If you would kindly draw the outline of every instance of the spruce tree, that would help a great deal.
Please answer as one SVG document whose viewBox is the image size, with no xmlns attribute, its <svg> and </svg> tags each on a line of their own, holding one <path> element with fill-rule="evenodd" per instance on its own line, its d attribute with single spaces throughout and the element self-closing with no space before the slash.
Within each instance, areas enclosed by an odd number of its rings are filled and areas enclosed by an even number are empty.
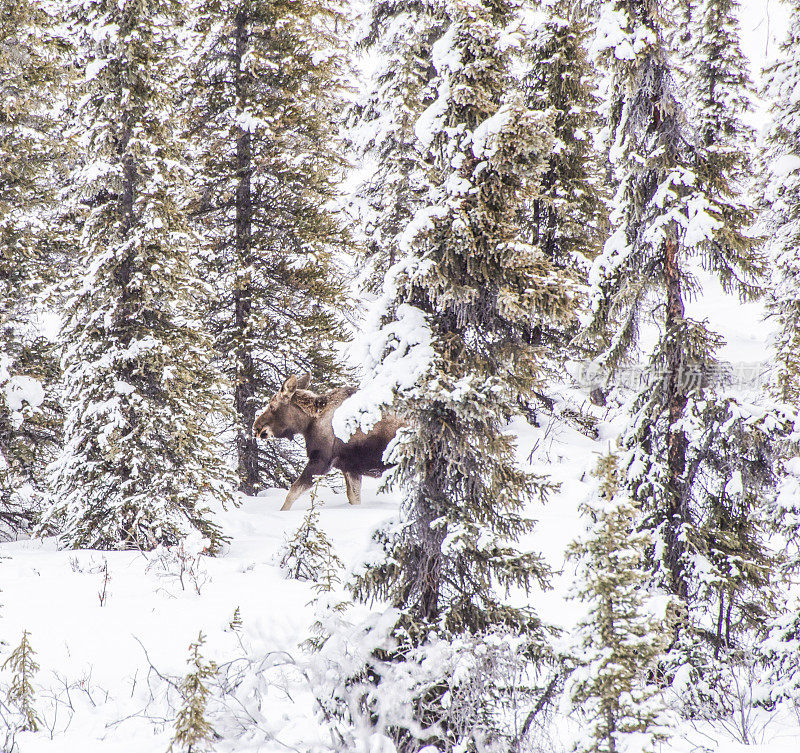
<svg viewBox="0 0 800 753">
<path fill-rule="evenodd" d="M 521 49 L 524 64 L 530 67 L 522 81 L 527 105 L 548 117 L 553 133 L 553 142 L 541 180 L 540 194 L 525 205 L 520 222 L 529 242 L 538 247 L 555 266 L 581 284 L 585 284 L 591 259 L 597 255 L 608 224 L 607 189 L 598 151 L 594 144 L 600 121 L 597 115 L 596 79 L 587 51 L 590 26 L 579 14 L 577 4 L 570 0 L 557 0 L 542 4 L 547 19 L 536 27 L 530 39 Z M 567 358 L 590 355 L 577 346 L 578 322 L 576 317 L 565 325 L 534 326 L 527 338 L 539 351 L 541 367 L 548 383 L 557 385 L 563 381 L 564 368 Z M 579 431 L 585 428 L 584 417 L 578 412 L 562 410 L 559 417 L 576 419 Z M 554 407 L 553 398 L 537 392 L 536 397 L 549 411 Z M 531 404 L 525 407 L 536 422 Z"/>
<path fill-rule="evenodd" d="M 319 504 L 317 500 L 317 484 L 311 492 L 310 507 L 301 524 L 292 537 L 288 538 L 279 552 L 281 559 L 279 565 L 289 578 L 304 581 L 314 581 L 322 590 L 330 591 L 338 580 L 337 571 L 342 568 L 343 564 L 334 551 L 333 544 L 329 538 L 319 526 Z"/>
<path fill-rule="evenodd" d="M 789 27 L 776 59 L 764 72 L 764 97 L 769 102 L 771 117 L 767 125 L 760 157 L 759 194 L 763 195 L 759 225 L 766 238 L 766 249 L 773 273 L 767 308 L 778 324 L 774 356 L 778 366 L 773 393 L 796 418 L 800 405 L 800 8 L 794 7 L 791 13 Z M 773 621 L 770 638 L 759 649 L 760 658 L 767 666 L 765 699 L 769 704 L 786 700 L 797 709 L 800 705 L 800 614 L 796 597 L 792 596 L 783 604 L 783 608 Z M 800 567 L 800 462 L 797 456 L 799 434 L 796 430 L 784 447 L 780 464 L 781 486 L 776 502 L 776 523 L 788 545 L 784 589 Z"/>
<path fill-rule="evenodd" d="M 22 718 L 22 722 L 19 729 L 23 731 L 37 731 L 40 721 L 35 708 L 35 695 L 32 683 L 33 677 L 40 668 L 35 659 L 35 652 L 28 641 L 29 633 L 25 629 L 20 643 L 5 661 L 2 668 L 11 670 L 12 676 L 11 684 L 7 694 L 8 702 L 16 707 Z"/>
<path fill-rule="evenodd" d="M 366 283 L 369 290 L 379 290 L 386 272 L 401 256 L 400 246 L 401 236 L 423 199 L 427 181 L 421 146 L 415 132 L 417 121 L 427 105 L 428 83 L 435 74 L 431 60 L 431 46 L 443 32 L 444 21 L 438 5 L 398 0 L 371 3 L 369 21 L 366 31 L 359 43 L 365 54 L 376 57 L 378 64 L 368 80 L 366 92 L 358 98 L 349 113 L 347 134 L 359 160 L 359 167 L 367 173 L 356 188 L 356 199 L 365 233 Z"/>
<path fill-rule="evenodd" d="M 579 561 L 574 596 L 589 603 L 589 614 L 579 623 L 575 653 L 576 668 L 570 678 L 571 697 L 591 719 L 591 729 L 580 742 L 580 750 L 595 753 L 610 753 L 626 749 L 626 740 L 635 735 L 643 750 L 653 749 L 656 742 L 664 738 L 665 704 L 655 683 L 659 659 L 671 640 L 663 616 L 646 611 L 650 574 L 645 560 L 652 541 L 650 531 L 636 529 L 639 517 L 637 506 L 622 489 L 617 455 L 610 453 L 600 459 L 594 474 L 600 481 L 592 498 L 582 505 L 582 511 L 590 520 L 589 531 L 570 546 L 569 556 Z"/>
<path fill-rule="evenodd" d="M 554 144 L 541 180 L 541 194 L 523 216 L 532 240 L 559 267 L 574 269 L 585 276 L 589 262 L 599 251 L 598 241 L 607 223 L 602 171 L 591 139 L 597 123 L 594 73 L 586 49 L 590 28 L 578 17 L 572 0 L 559 0 L 547 4 L 548 19 L 538 27 L 526 50 L 530 58 L 530 69 L 522 82 L 531 108 L 551 114 Z"/>
<path fill-rule="evenodd" d="M 57 33 L 57 7 L 47 3 L 0 1 L 0 337 L 2 341 L 0 356 L 0 539 L 29 530 L 37 515 L 44 486 L 44 466 L 51 455 L 57 438 L 59 417 L 52 390 L 43 395 L 41 385 L 50 386 L 58 370 L 45 340 L 38 331 L 34 315 L 37 308 L 37 296 L 52 276 L 58 242 L 55 219 L 54 198 L 59 168 L 66 153 L 58 123 L 65 103 L 60 88 L 66 79 L 64 69 L 70 44 Z"/>
<path fill-rule="evenodd" d="M 702 75 L 719 64 L 714 40 L 699 45 L 695 69 L 706 98 L 698 129 L 684 117 L 687 109 L 674 82 L 658 5 L 652 0 L 621 0 L 604 4 L 595 45 L 611 74 L 607 104 L 608 144 L 616 191 L 611 219 L 612 233 L 590 271 L 592 318 L 586 332 L 603 340 L 597 359 L 612 371 L 634 354 L 640 325 L 651 315 L 659 326 L 659 337 L 648 362 L 653 379 L 634 401 L 632 421 L 626 435 L 626 487 L 642 508 L 647 526 L 656 534 L 652 563 L 658 580 L 687 606 L 685 623 L 676 626 L 672 663 L 689 663 L 710 682 L 692 686 L 707 700 L 714 695 L 714 661 L 735 652 L 737 642 L 731 631 L 763 623 L 763 608 L 771 602 L 767 579 L 771 565 L 759 507 L 774 482 L 772 433 L 782 428 L 782 417 L 771 415 L 766 409 L 740 404 L 732 392 L 709 385 L 720 371 L 714 354 L 723 341 L 702 322 L 687 317 L 685 302 L 698 289 L 694 273 L 699 265 L 718 278 L 724 290 L 746 299 L 757 296 L 764 263 L 747 228 L 753 216 L 740 198 L 742 165 L 741 112 L 729 112 L 722 122 L 714 119 L 722 103 L 744 102 L 735 94 L 741 79 L 719 68 L 713 87 Z"/>
<path fill-rule="evenodd" d="M 738 18 L 740 9 L 739 0 L 696 0 L 692 13 L 690 41 L 693 48 L 693 91 L 698 119 L 693 124 L 707 150 L 705 154 L 711 172 L 727 177 L 729 184 L 732 178 L 741 178 L 749 173 L 748 152 L 755 140 L 752 129 L 744 124 L 742 117 L 749 110 L 753 88 L 748 73 L 748 63 L 741 49 Z M 736 220 L 736 226 L 743 227 L 751 219 L 749 215 Z"/>
<path fill-rule="evenodd" d="M 206 317 L 223 368 L 232 383 L 239 490 L 251 495 L 261 488 L 291 482 L 297 462 L 282 444 L 259 446 L 251 432 L 258 404 L 276 392 L 288 374 L 309 371 L 317 382 L 331 385 L 343 377 L 343 368 L 334 346 L 345 338 L 341 314 L 346 301 L 342 276 L 335 252 L 348 249 L 347 231 L 330 206 L 344 165 L 336 135 L 337 116 L 342 107 L 342 51 L 335 27 L 345 22 L 332 0 L 198 0 L 194 5 L 196 39 L 187 104 L 193 157 L 196 166 L 192 179 L 199 193 L 191 211 L 196 228 L 202 233 L 204 265 L 216 295 Z"/>
<path fill-rule="evenodd" d="M 429 105 L 414 125 L 427 166 L 428 187 L 419 208 L 401 235 L 402 258 L 390 269 L 384 291 L 385 315 L 372 335 L 373 353 L 384 347 L 375 371 L 396 379 L 398 370 L 415 374 L 414 383 L 397 389 L 395 406 L 413 429 L 403 432 L 392 456 L 398 463 L 390 482 L 406 492 L 400 524 L 378 531 L 387 559 L 365 569 L 353 585 L 356 597 L 388 599 L 401 613 L 394 633 L 399 644 L 388 660 L 409 663 L 411 673 L 430 645 L 510 633 L 526 635 L 529 656 L 541 652 L 544 637 L 532 608 L 508 605 L 496 591 L 546 584 L 548 570 L 538 554 L 518 552 L 514 543 L 533 526 L 521 509 L 532 498 L 546 493 L 548 482 L 517 467 L 513 439 L 503 430 L 520 394 L 529 396 L 536 383 L 537 357 L 524 338 L 534 324 L 566 320 L 570 314 L 570 285 L 540 250 L 526 242 L 518 221 L 523 202 L 537 197 L 551 142 L 547 118 L 528 109 L 512 73 L 510 52 L 501 45 L 502 28 L 516 19 L 516 5 L 475 0 L 437 2 L 447 27 L 433 46 Z M 392 732 L 399 751 L 415 751 L 425 746 L 418 729 L 425 729 L 441 750 L 473 750 L 506 738 L 495 709 L 505 692 L 490 678 L 479 693 L 468 724 L 447 714 L 447 682 L 428 681 L 424 696 L 417 699 L 416 727 L 398 727 Z M 423 348 L 405 351 L 412 333 Z"/>
<path fill-rule="evenodd" d="M 800 201 L 800 10 L 793 8 L 789 30 L 775 62 L 765 70 L 765 96 L 771 107 L 771 118 L 765 134 L 761 176 L 763 191 L 761 226 L 767 239 L 766 249 L 774 272 L 774 285 L 768 302 L 771 314 L 777 319 L 779 330 L 775 351 L 778 367 L 778 397 L 796 407 L 800 404 L 800 293 Z"/>
<path fill-rule="evenodd" d="M 218 526 L 210 519 L 209 503 L 230 500 L 230 488 L 215 431 L 224 409 L 219 400 L 219 378 L 210 365 L 210 343 L 197 325 L 195 303 L 207 296 L 192 255 L 194 244 L 185 222 L 188 174 L 183 163 L 185 144 L 178 136 L 174 110 L 179 3 L 95 0 L 73 10 L 84 54 L 75 128 L 82 131 L 80 156 L 68 196 L 80 224 L 80 245 L 72 259 L 63 334 L 64 402 L 67 407 L 64 448 L 52 466 L 53 501 L 43 528 L 57 527 L 65 546 L 150 549 L 160 543 L 173 544 L 193 529 L 202 533 L 215 551 L 222 539 Z"/>
<path fill-rule="evenodd" d="M 177 749 L 190 753 L 200 753 L 211 750 L 215 733 L 207 717 L 207 706 L 210 693 L 207 683 L 216 675 L 217 669 L 215 662 L 203 660 L 200 650 L 206 640 L 201 631 L 197 640 L 190 645 L 189 660 L 190 670 L 184 678 L 179 688 L 184 702 L 175 719 L 175 732 L 169 750 Z"/>
</svg>

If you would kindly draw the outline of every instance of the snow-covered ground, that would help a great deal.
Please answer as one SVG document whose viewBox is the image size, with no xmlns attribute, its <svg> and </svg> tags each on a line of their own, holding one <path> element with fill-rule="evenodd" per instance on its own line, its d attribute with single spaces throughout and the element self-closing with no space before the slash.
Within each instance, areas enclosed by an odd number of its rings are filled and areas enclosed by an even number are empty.
<svg viewBox="0 0 800 753">
<path fill-rule="evenodd" d="M 188 550 L 181 584 L 181 558 L 173 551 L 139 552 L 59 551 L 54 540 L 3 543 L 0 565 L 3 637 L 12 644 L 27 629 L 40 669 L 36 676 L 36 708 L 43 724 L 41 731 L 17 736 L 20 751 L 135 751 L 166 750 L 174 730 L 160 718 L 170 714 L 169 686 L 155 673 L 174 678 L 185 676 L 188 647 L 201 631 L 207 638 L 202 654 L 220 664 L 232 659 L 281 652 L 300 656 L 299 643 L 309 636 L 314 617 L 311 585 L 284 577 L 275 554 L 301 521 L 308 506 L 308 497 L 289 512 L 278 512 L 285 491 L 276 490 L 261 497 L 245 499 L 240 507 L 221 514 L 220 519 L 232 542 L 222 557 L 192 557 Z M 373 528 L 397 509 L 393 498 L 376 493 L 377 482 L 366 480 L 363 505 L 357 510 L 350 508 L 343 494 L 322 488 L 321 526 L 335 542 L 337 555 L 346 562 L 354 561 L 365 548 Z M 265 711 L 281 731 L 302 718 L 288 698 L 283 704 Z M 286 750 L 284 738 L 258 750 Z M 237 607 L 243 624 L 239 631 L 230 628 Z M 241 741 L 229 745 L 232 750 L 248 749 Z"/>
<path fill-rule="evenodd" d="M 134 552 L 59 551 L 54 540 L 17 542 L 0 545 L 2 636 L 13 645 L 27 629 L 40 667 L 35 679 L 36 709 L 42 722 L 40 731 L 17 734 L 19 753 L 166 751 L 174 731 L 173 720 L 181 701 L 173 685 L 186 674 L 188 648 L 201 631 L 207 639 L 200 653 L 220 665 L 221 682 L 241 680 L 238 689 L 210 705 L 210 715 L 221 738 L 214 747 L 219 751 L 315 751 L 325 742 L 309 684 L 308 669 L 313 667 L 313 657 L 301 647 L 318 616 L 312 584 L 288 579 L 279 566 L 281 545 L 300 525 L 309 507 L 309 497 L 302 498 L 289 513 L 279 511 L 285 491 L 275 489 L 261 496 L 244 499 L 240 507 L 220 512 L 220 520 L 231 542 L 220 557 L 193 556 L 200 544 L 187 546 L 181 583 L 181 557 L 174 551 Z M 520 435 L 519 460 L 538 472 L 547 471 L 560 488 L 546 503 L 532 502 L 529 511 L 539 524 L 521 546 L 543 553 L 554 571 L 553 589 L 531 594 L 531 601 L 545 622 L 568 630 L 582 614 L 583 604 L 569 598 L 573 567 L 564 561 L 565 548 L 584 526 L 577 510 L 588 489 L 589 473 L 616 430 L 612 423 L 600 422 L 600 440 L 594 441 L 569 428 L 558 428 L 543 420 L 538 428 L 519 421 L 510 428 Z M 319 487 L 320 526 L 332 540 L 346 570 L 360 561 L 368 547 L 372 530 L 399 509 L 399 495 L 380 491 L 378 480 L 365 479 L 362 506 L 350 507 L 335 478 L 332 485 Z M 799 720 L 758 713 L 749 721 L 753 747 L 740 744 L 735 726 L 686 727 L 663 752 L 712 751 L 722 753 L 794 753 L 800 744 Z M 575 722 L 564 711 L 549 731 L 551 751 L 567 751 Z M 231 627 L 237 608 L 241 626 Z M 2 684 L 8 682 L 8 672 L 0 674 Z"/>
<path fill-rule="evenodd" d="M 2 635 L 12 646 L 27 629 L 40 669 L 35 678 L 36 708 L 42 722 L 41 731 L 17 734 L 20 753 L 82 750 L 133 752 L 166 750 L 173 733 L 172 719 L 180 699 L 161 676 L 176 681 L 186 674 L 188 648 L 201 631 L 207 637 L 201 654 L 219 663 L 289 656 L 303 662 L 305 655 L 299 645 L 310 636 L 315 617 L 314 591 L 310 583 L 287 579 L 279 564 L 281 546 L 302 522 L 310 503 L 307 495 L 289 512 L 279 512 L 285 491 L 276 490 L 245 499 L 240 507 L 220 512 L 219 519 L 232 542 L 220 557 L 194 557 L 191 544 L 187 547 L 181 584 L 181 557 L 175 552 L 114 552 L 59 550 L 54 539 L 20 541 L 0 545 Z M 571 570 L 564 567 L 564 550 L 580 526 L 577 509 L 587 491 L 581 477 L 592 468 L 601 446 L 572 430 L 554 428 L 543 421 L 539 429 L 520 422 L 512 428 L 522 434 L 518 457 L 526 465 L 534 448 L 532 469 L 548 471 L 561 488 L 545 504 L 532 503 L 530 513 L 540 521 L 535 532 L 521 545 L 542 552 L 555 571 L 553 590 L 532 594 L 532 602 L 547 623 L 569 627 L 580 613 L 580 603 L 566 600 Z M 271 677 L 252 689 L 250 739 L 226 739 L 243 731 L 228 728 L 216 749 L 275 751 L 313 749 L 314 709 L 305 678 L 281 657 Z M 376 526 L 397 512 L 399 495 L 379 491 L 380 481 L 364 478 L 363 503 L 358 509 L 349 506 L 336 478 L 331 486 L 320 486 L 320 526 L 333 541 L 336 553 L 347 569 L 361 560 Z M 274 684 L 274 697 L 256 701 L 266 684 Z M 243 625 L 235 630 L 230 627 L 237 608 Z M 8 672 L 0 674 L 0 683 L 8 682 Z"/>
</svg>

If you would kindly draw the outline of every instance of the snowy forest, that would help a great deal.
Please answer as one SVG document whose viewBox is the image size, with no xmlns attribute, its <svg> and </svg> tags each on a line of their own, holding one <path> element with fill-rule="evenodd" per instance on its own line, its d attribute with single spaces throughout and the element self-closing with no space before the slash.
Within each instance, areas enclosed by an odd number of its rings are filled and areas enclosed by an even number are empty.
<svg viewBox="0 0 800 753">
<path fill-rule="evenodd" d="M 0 753 L 204 753 L 796 753 L 800 741 L 800 4 L 790 0 L 0 0 Z"/>
</svg>

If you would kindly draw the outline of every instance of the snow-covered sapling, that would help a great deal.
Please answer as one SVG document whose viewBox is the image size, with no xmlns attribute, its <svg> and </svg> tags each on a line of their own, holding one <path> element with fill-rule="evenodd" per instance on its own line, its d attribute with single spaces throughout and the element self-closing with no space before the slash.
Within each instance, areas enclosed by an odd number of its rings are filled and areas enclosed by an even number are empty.
<svg viewBox="0 0 800 753">
<path fill-rule="evenodd" d="M 600 459 L 595 474 L 599 480 L 595 493 L 581 508 L 591 522 L 588 532 L 570 546 L 569 555 L 579 561 L 574 596 L 589 604 L 589 611 L 579 623 L 573 653 L 576 667 L 570 679 L 570 694 L 574 703 L 583 710 L 591 723 L 576 747 L 584 753 L 615 753 L 635 738 L 643 751 L 652 750 L 655 742 L 664 738 L 663 716 L 664 708 L 660 690 L 653 681 L 659 657 L 666 649 L 670 639 L 663 622 L 648 603 L 648 585 L 652 579 L 646 564 L 646 551 L 653 544 L 648 530 L 636 530 L 641 511 L 622 487 L 622 473 L 615 455 L 610 453 Z M 662 613 L 669 600 L 662 599 Z"/>
<path fill-rule="evenodd" d="M 315 581 L 323 590 L 330 591 L 339 580 L 337 572 L 342 566 L 342 562 L 334 552 L 332 542 L 319 526 L 319 504 L 317 500 L 318 482 L 312 491 L 310 508 L 299 527 L 291 538 L 286 541 L 279 553 L 281 557 L 279 565 L 289 578 L 307 581 Z"/>
<path fill-rule="evenodd" d="M 33 677 L 39 669 L 39 665 L 35 660 L 35 652 L 30 644 L 28 631 L 24 630 L 20 643 L 3 664 L 2 669 L 8 669 L 12 674 L 11 684 L 7 694 L 8 702 L 17 709 L 22 719 L 19 731 L 36 731 L 41 723 L 35 708 L 35 695 L 32 683 Z"/>
<path fill-rule="evenodd" d="M 205 660 L 199 650 L 206 640 L 201 631 L 197 640 L 190 645 L 188 662 L 190 669 L 180 685 L 180 689 L 184 702 L 175 719 L 175 731 L 169 750 L 181 750 L 187 753 L 198 753 L 211 750 L 216 734 L 207 718 L 207 706 L 210 693 L 208 682 L 217 674 L 217 664 L 212 660 Z"/>
</svg>

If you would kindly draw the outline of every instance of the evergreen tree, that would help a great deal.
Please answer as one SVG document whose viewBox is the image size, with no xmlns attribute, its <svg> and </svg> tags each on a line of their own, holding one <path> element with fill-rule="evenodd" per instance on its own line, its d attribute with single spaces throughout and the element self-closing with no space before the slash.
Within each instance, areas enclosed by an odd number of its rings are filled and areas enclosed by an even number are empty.
<svg viewBox="0 0 800 753">
<path fill-rule="evenodd" d="M 605 338 L 598 360 L 612 370 L 635 352 L 639 325 L 650 315 L 659 323 L 659 339 L 649 359 L 650 373 L 657 377 L 635 400 L 633 421 L 626 435 L 626 485 L 655 534 L 654 565 L 659 580 L 687 606 L 685 624 L 676 626 L 672 662 L 688 662 L 710 682 L 692 685 L 700 694 L 713 693 L 713 662 L 737 646 L 725 624 L 743 629 L 760 622 L 771 597 L 766 585 L 770 564 L 759 507 L 766 491 L 774 484 L 772 433 L 782 427 L 782 417 L 739 403 L 730 390 L 712 389 L 709 383 L 719 371 L 714 355 L 722 340 L 705 323 L 686 316 L 685 301 L 698 288 L 693 273 L 698 264 L 717 277 L 724 289 L 746 299 L 758 295 L 763 262 L 747 229 L 752 216 L 740 198 L 737 181 L 745 161 L 737 128 L 741 113 L 731 112 L 720 123 L 713 120 L 722 103 L 744 102 L 734 92 L 741 80 L 720 67 L 713 84 L 703 83 L 705 116 L 693 130 L 672 78 L 658 6 L 653 0 L 621 0 L 603 5 L 596 47 L 612 73 L 607 108 L 609 151 L 616 186 L 611 235 L 591 271 L 592 317 L 587 332 Z M 714 44 L 698 45 L 697 75 L 723 65 L 713 57 Z"/>
<path fill-rule="evenodd" d="M 546 170 L 541 179 L 541 195 L 533 201 L 524 218 L 533 242 L 559 267 L 574 269 L 585 275 L 589 262 L 599 251 L 598 240 L 606 226 L 602 173 L 592 142 L 592 134 L 597 124 L 593 72 L 586 49 L 589 27 L 580 21 L 574 7 L 574 0 L 557 0 L 546 5 L 549 15 L 547 21 L 538 27 L 529 47 L 530 69 L 523 82 L 529 105 L 550 115 L 555 139 Z"/>
<path fill-rule="evenodd" d="M 199 191 L 192 215 L 204 239 L 203 256 L 216 296 L 207 317 L 224 370 L 233 384 L 239 489 L 249 495 L 266 486 L 290 482 L 298 462 L 277 444 L 260 448 L 251 431 L 259 401 L 277 391 L 287 374 L 310 371 L 317 382 L 333 384 L 344 374 L 334 346 L 343 339 L 342 312 L 345 303 L 344 284 L 333 252 L 348 249 L 347 233 L 330 206 L 343 165 L 334 125 L 342 105 L 342 50 L 335 28 L 343 19 L 333 0 L 198 0 L 194 6 L 197 41 L 189 99 L 192 152 L 197 167 L 193 180 Z"/>
<path fill-rule="evenodd" d="M 646 562 L 647 551 L 652 545 L 650 531 L 636 529 L 639 518 L 637 506 L 620 488 L 621 481 L 617 456 L 610 453 L 600 459 L 595 474 L 600 479 L 596 495 L 582 506 L 582 512 L 590 518 L 591 526 L 585 536 L 571 545 L 568 555 L 578 560 L 577 584 L 573 595 L 589 603 L 589 615 L 579 623 L 575 658 L 578 665 L 571 678 L 571 697 L 587 714 L 592 721 L 591 729 L 581 742 L 580 750 L 595 753 L 611 753 L 626 749 L 626 740 L 635 735 L 642 750 L 652 750 L 657 742 L 665 737 L 664 703 L 654 682 L 659 658 L 669 643 L 670 637 L 662 616 L 648 612 L 645 605 L 650 577 Z"/>
<path fill-rule="evenodd" d="M 9 669 L 12 673 L 11 683 L 7 696 L 9 703 L 17 708 L 22 718 L 22 723 L 20 727 L 21 731 L 37 731 L 40 721 L 34 707 L 34 692 L 32 684 L 33 677 L 39 669 L 39 665 L 35 661 L 35 652 L 32 648 L 28 639 L 29 633 L 23 630 L 22 640 L 18 646 L 5 661 L 2 668 Z"/>
<path fill-rule="evenodd" d="M 740 9 L 738 0 L 698 0 L 691 13 L 690 40 L 694 52 L 691 59 L 693 63 L 694 104 L 698 118 L 694 125 L 704 146 L 704 157 L 708 164 L 706 179 L 723 178 L 716 187 L 727 193 L 729 206 L 736 189 L 732 182 L 749 174 L 749 157 L 748 152 L 755 140 L 754 134 L 741 118 L 750 109 L 752 86 L 748 73 L 748 63 L 741 49 L 738 18 Z M 724 219 L 738 228 L 745 227 L 752 219 L 749 209 L 733 206 L 730 210 L 733 217 Z"/>
<path fill-rule="evenodd" d="M 765 72 L 765 96 L 770 103 L 772 117 L 765 134 L 761 176 L 763 191 L 761 225 L 767 240 L 767 251 L 774 273 L 774 286 L 769 301 L 770 312 L 778 321 L 779 331 L 775 352 L 779 368 L 778 392 L 781 399 L 796 406 L 800 405 L 800 278 L 800 151 L 800 10 L 794 7 L 787 36 L 781 47 L 779 57 Z"/>
<path fill-rule="evenodd" d="M 200 652 L 200 648 L 206 640 L 201 631 L 196 642 L 192 643 L 189 650 L 189 661 L 190 669 L 181 684 L 180 689 L 184 702 L 175 719 L 175 732 L 169 750 L 172 751 L 176 746 L 187 753 L 201 753 L 212 749 L 211 745 L 216 734 L 207 718 L 207 706 L 210 693 L 207 682 L 217 674 L 217 667 L 214 661 L 205 661 Z"/>
<path fill-rule="evenodd" d="M 315 581 L 323 590 L 330 591 L 338 580 L 337 571 L 344 565 L 333 550 L 333 544 L 323 530 L 319 528 L 319 505 L 317 501 L 317 484 L 311 494 L 310 508 L 303 521 L 292 537 L 282 546 L 280 566 L 290 578 L 308 581 Z"/>
<path fill-rule="evenodd" d="M 769 313 L 777 320 L 778 328 L 774 357 L 777 362 L 777 379 L 773 387 L 776 395 L 794 415 L 796 428 L 800 393 L 800 8 L 794 7 L 791 13 L 789 27 L 776 59 L 764 72 L 764 95 L 771 107 L 760 159 L 760 226 L 766 238 L 766 250 L 774 273 L 768 302 Z M 767 667 L 765 700 L 769 703 L 787 701 L 797 709 L 800 705 L 800 616 L 797 599 L 793 594 L 783 605 L 783 609 L 772 621 L 770 639 L 759 648 L 760 658 Z M 776 501 L 776 516 L 778 527 L 788 542 L 785 589 L 800 566 L 800 461 L 797 456 L 797 443 L 800 436 L 796 429 L 785 446 L 779 469 L 781 479 L 780 492 Z"/>
<path fill-rule="evenodd" d="M 70 201 L 80 216 L 80 250 L 72 260 L 70 291 L 63 334 L 64 402 L 67 406 L 65 447 L 52 466 L 54 500 L 44 523 L 59 526 L 65 546 L 106 548 L 137 547 L 150 549 L 160 543 L 173 544 L 194 528 L 211 541 L 213 551 L 221 541 L 220 529 L 209 517 L 208 502 L 230 500 L 230 488 L 214 429 L 223 408 L 218 397 L 219 379 L 209 364 L 210 345 L 195 320 L 194 304 L 208 294 L 191 257 L 193 242 L 185 224 L 188 175 L 182 163 L 185 145 L 177 136 L 174 115 L 176 37 L 179 4 L 132 1 L 92 0 L 75 9 L 74 23 L 85 52 L 76 128 L 83 129 L 81 158 L 72 181 Z"/>
<path fill-rule="evenodd" d="M 400 246 L 401 236 L 423 199 L 427 180 L 421 145 L 415 133 L 417 121 L 427 105 L 428 83 L 435 74 L 431 61 L 431 46 L 443 32 L 444 21 L 437 3 L 419 3 L 405 0 L 371 3 L 368 27 L 359 46 L 379 63 L 372 73 L 366 91 L 355 103 L 348 118 L 348 136 L 367 175 L 359 184 L 356 193 L 366 235 L 367 287 L 378 290 L 386 272 L 401 256 Z"/>
<path fill-rule="evenodd" d="M 435 75 L 430 84 L 430 104 L 414 125 L 426 162 L 429 186 L 419 208 L 402 233 L 400 247 L 404 255 L 389 272 L 383 298 L 386 308 L 382 323 L 369 336 L 383 363 L 376 364 L 376 379 L 407 380 L 397 391 L 395 406 L 414 429 L 403 432 L 392 456 L 398 463 L 391 482 L 407 491 L 400 524 L 378 531 L 387 559 L 367 568 L 353 584 L 357 598 L 387 598 L 400 612 L 392 661 L 407 662 L 411 673 L 433 644 L 509 632 L 525 634 L 530 655 L 542 651 L 543 634 L 532 608 L 508 606 L 495 590 L 546 584 L 548 569 L 537 554 L 517 552 L 514 544 L 533 524 L 520 510 L 530 498 L 547 493 L 547 481 L 522 471 L 515 463 L 513 439 L 503 430 L 520 394 L 528 396 L 536 383 L 537 357 L 523 337 L 536 324 L 568 319 L 570 312 L 569 284 L 538 248 L 526 243 L 518 221 L 523 202 L 536 198 L 551 142 L 546 118 L 529 110 L 512 75 L 510 51 L 501 44 L 502 29 L 516 18 L 516 5 L 474 0 L 447 0 L 439 4 L 447 30 L 431 47 Z M 417 751 L 423 746 L 420 728 L 443 750 L 474 750 L 505 738 L 495 707 L 506 694 L 498 680 L 487 679 L 473 709 L 469 730 L 446 711 L 449 697 L 444 676 L 438 685 L 429 676 L 416 699 L 415 727 L 399 726 L 392 731 L 399 751 Z M 406 350 L 412 334 L 420 348 Z"/>
<path fill-rule="evenodd" d="M 58 413 L 50 389 L 45 400 L 40 385 L 52 382 L 57 370 L 45 339 L 38 333 L 34 316 L 36 297 L 51 275 L 57 241 L 54 226 L 54 184 L 65 148 L 61 144 L 58 121 L 64 104 L 59 89 L 64 80 L 63 69 L 69 44 L 56 33 L 56 8 L 49 3 L 3 0 L 0 4 L 0 336 L 3 340 L 0 355 L 0 539 L 29 530 L 38 512 L 44 482 L 43 469 L 54 448 L 58 429 Z"/>
</svg>

